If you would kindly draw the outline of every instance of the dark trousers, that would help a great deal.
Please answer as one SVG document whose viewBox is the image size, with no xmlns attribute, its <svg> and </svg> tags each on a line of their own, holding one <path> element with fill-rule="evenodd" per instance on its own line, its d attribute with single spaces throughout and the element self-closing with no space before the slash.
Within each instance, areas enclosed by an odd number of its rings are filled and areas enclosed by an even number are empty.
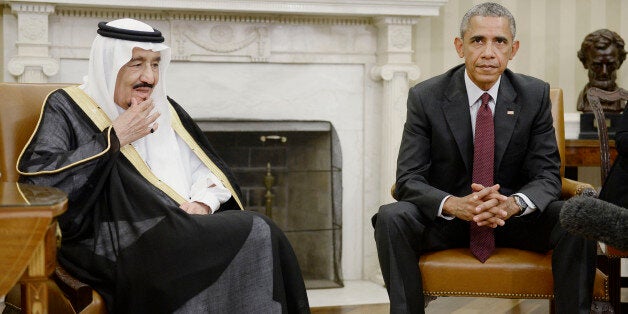
<svg viewBox="0 0 628 314">
<path fill-rule="evenodd" d="M 421 277 L 418 262 L 420 255 L 426 252 L 469 246 L 469 222 L 458 219 L 446 220 L 441 218 L 431 221 L 414 204 L 402 201 L 381 206 L 378 213 L 372 218 L 380 265 L 390 300 L 390 313 L 424 313 L 424 300 Z M 556 307 L 557 313 L 590 313 L 593 285 L 595 276 L 596 242 L 572 235 L 564 230 L 559 224 L 559 215 L 563 202 L 552 202 L 542 213 L 538 210 L 528 215 L 507 220 L 505 226 L 495 229 L 496 246 L 517 248 L 540 252 L 546 252 L 552 249 L 552 266 Z"/>
</svg>

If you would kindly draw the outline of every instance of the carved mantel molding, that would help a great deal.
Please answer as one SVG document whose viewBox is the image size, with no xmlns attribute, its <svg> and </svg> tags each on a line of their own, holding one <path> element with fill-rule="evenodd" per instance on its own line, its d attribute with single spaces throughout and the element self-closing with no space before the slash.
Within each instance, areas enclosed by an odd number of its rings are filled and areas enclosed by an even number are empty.
<svg viewBox="0 0 628 314">
<path fill-rule="evenodd" d="M 419 78 L 421 73 L 420 69 L 417 64 L 411 63 L 406 64 L 388 64 L 380 66 L 381 65 L 374 66 L 371 70 L 371 78 L 374 80 L 378 80 L 391 81 L 394 77 L 395 74 L 402 73 L 405 75 L 408 81 L 417 81 Z"/>
<path fill-rule="evenodd" d="M 26 0 L 21 2 L 36 4 L 52 4 L 59 7 L 63 6 L 78 7 L 99 7 L 169 11 L 209 11 L 239 13 L 237 12 L 254 13 L 293 14 L 350 16 L 433 16 L 438 15 L 440 7 L 445 4 L 448 0 L 318 0 L 314 1 L 308 0 L 214 0 L 210 1 L 204 0 L 157 0 L 153 1 L 137 0 L 111 0 L 107 1 L 97 0 L 59 0 L 55 1 L 39 0 Z M 9 3 L 14 1 L 1 0 L 0 3 Z"/>
<path fill-rule="evenodd" d="M 46 82 L 47 78 L 58 73 L 59 59 L 68 58 L 87 58 L 89 49 L 86 42 L 55 37 L 50 44 L 48 37 L 53 31 L 53 22 L 57 32 L 78 31 L 67 29 L 59 29 L 59 19 L 83 17 L 107 20 L 128 17 L 144 20 L 164 21 L 167 28 L 159 28 L 170 37 L 173 50 L 173 60 L 184 60 L 210 62 L 312 62 L 335 63 L 342 62 L 372 64 L 362 47 L 339 53 L 316 52 L 295 58 L 292 52 L 278 56 L 272 56 L 271 25 L 340 25 L 355 26 L 376 24 L 380 32 L 378 39 L 384 41 L 387 50 L 378 49 L 379 56 L 384 56 L 371 71 L 374 80 L 390 80 L 393 74 L 399 71 L 405 72 L 410 79 L 417 79 L 420 71 L 411 61 L 412 28 L 419 16 L 438 16 L 439 8 L 448 0 L 223 0 L 158 0 L 148 3 L 144 0 L 59 0 L 55 1 L 37 0 L 0 0 L 0 4 L 9 5 L 18 22 L 17 54 L 11 57 L 6 69 L 21 82 Z"/>
<path fill-rule="evenodd" d="M 17 55 L 12 57 L 8 63 L 8 69 L 11 74 L 17 77 L 19 82 L 47 82 L 47 76 L 51 76 L 57 73 L 59 68 L 58 61 L 52 58 L 49 54 L 49 50 L 50 44 L 48 36 L 49 23 L 48 22 L 48 16 L 54 12 L 54 6 L 46 3 L 11 2 L 10 5 L 12 13 L 17 16 L 18 21 L 17 30 Z"/>
<path fill-rule="evenodd" d="M 411 82 L 420 79 L 420 69 L 413 59 L 414 53 L 413 47 L 412 29 L 418 21 L 418 17 L 395 16 L 374 17 L 374 23 L 378 29 L 377 65 L 372 68 L 370 73 L 373 80 L 383 80 L 381 139 L 381 160 L 380 175 L 381 181 L 392 185 L 395 179 L 397 154 L 403 130 L 399 126 L 404 124 L 406 113 L 405 105 L 407 93 Z M 380 201 L 385 203 L 394 201 L 387 189 L 380 189 Z"/>
<path fill-rule="evenodd" d="M 52 58 L 45 57 L 27 56 L 17 56 L 12 58 L 8 65 L 8 69 L 11 74 L 15 76 L 20 76 L 24 74 L 28 67 L 36 67 L 40 68 L 41 72 L 47 76 L 52 76 L 56 74 L 59 69 L 59 65 L 58 61 Z"/>
<path fill-rule="evenodd" d="M 420 74 L 420 70 L 413 60 L 413 56 L 414 52 L 413 47 L 412 29 L 418 21 L 418 17 L 388 16 L 374 18 L 374 23 L 378 28 L 378 32 L 377 65 L 371 69 L 371 78 L 375 80 L 381 80 L 388 81 L 392 80 L 396 73 L 403 73 L 407 80 L 417 80 Z"/>
</svg>

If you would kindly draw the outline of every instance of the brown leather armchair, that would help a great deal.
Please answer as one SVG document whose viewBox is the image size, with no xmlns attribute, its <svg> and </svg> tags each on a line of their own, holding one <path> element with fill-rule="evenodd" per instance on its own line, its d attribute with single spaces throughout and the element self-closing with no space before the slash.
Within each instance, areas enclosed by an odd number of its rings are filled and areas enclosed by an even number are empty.
<svg viewBox="0 0 628 314">
<path fill-rule="evenodd" d="M 43 103 L 49 93 L 68 84 L 32 84 L 0 83 L 0 94 L 3 98 L 0 102 L 0 181 L 9 182 L 16 182 L 19 176 L 16 170 L 16 164 L 20 153 L 37 125 Z M 85 314 L 100 313 L 106 313 L 104 302 L 100 295 L 90 287 L 74 278 L 61 267 L 57 266 L 48 285 L 49 313 L 81 313 Z M 6 302 L 9 306 L 20 307 L 20 287 L 16 286 L 7 296 Z"/>
<path fill-rule="evenodd" d="M 551 262 L 551 252 L 544 254 L 512 248 L 497 248 L 489 260 L 484 263 L 479 262 L 471 253 L 468 248 L 456 248 L 422 255 L 419 262 L 419 266 L 422 274 L 424 295 L 434 297 L 453 296 L 528 299 L 550 299 L 550 312 L 554 312 L 553 299 L 553 282 Z M 551 89 L 550 96 L 558 145 L 561 157 L 562 197 L 567 198 L 577 195 L 597 196 L 597 192 L 591 185 L 564 178 L 564 158 L 565 142 L 564 129 L 563 98 L 562 89 Z M 596 274 L 594 290 L 594 299 L 600 301 L 609 301 L 607 276 L 598 270 Z"/>
</svg>

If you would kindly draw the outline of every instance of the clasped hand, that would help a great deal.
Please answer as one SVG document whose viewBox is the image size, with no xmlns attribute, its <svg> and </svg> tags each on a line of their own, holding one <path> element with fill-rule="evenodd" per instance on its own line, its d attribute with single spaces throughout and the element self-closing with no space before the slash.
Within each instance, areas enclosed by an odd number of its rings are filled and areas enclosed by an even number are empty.
<svg viewBox="0 0 628 314">
<path fill-rule="evenodd" d="M 159 111 L 151 114 L 155 106 L 151 98 L 145 100 L 139 103 L 133 97 L 129 108 L 115 119 L 112 124 L 120 143 L 120 148 L 139 139 L 157 130 L 159 124 L 154 122 L 160 115 Z"/>
<path fill-rule="evenodd" d="M 472 221 L 476 222 L 478 226 L 488 226 L 494 228 L 505 225 L 506 220 L 519 211 L 513 197 L 508 197 L 499 193 L 500 184 L 496 184 L 490 187 L 486 187 L 475 183 L 471 185 L 473 193 L 463 197 L 458 197 L 452 196 L 448 198 L 443 206 L 443 213 L 467 221 Z"/>
<path fill-rule="evenodd" d="M 180 205 L 180 208 L 189 214 L 195 214 L 204 215 L 212 213 L 212 212 L 211 208 L 203 203 L 199 202 L 188 202 Z"/>
</svg>

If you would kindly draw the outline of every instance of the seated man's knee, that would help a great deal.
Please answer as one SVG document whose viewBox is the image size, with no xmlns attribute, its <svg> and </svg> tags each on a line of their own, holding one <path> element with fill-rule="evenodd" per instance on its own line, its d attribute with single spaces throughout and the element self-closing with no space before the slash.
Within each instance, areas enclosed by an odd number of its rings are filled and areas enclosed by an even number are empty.
<svg viewBox="0 0 628 314">
<path fill-rule="evenodd" d="M 376 226 L 377 222 L 381 221 L 385 223 L 398 219 L 403 216 L 410 212 L 417 211 L 417 209 L 415 205 L 411 203 L 403 201 L 391 203 L 390 204 L 382 205 L 379 209 L 378 213 L 373 216 L 372 221 L 373 226 Z"/>
</svg>

